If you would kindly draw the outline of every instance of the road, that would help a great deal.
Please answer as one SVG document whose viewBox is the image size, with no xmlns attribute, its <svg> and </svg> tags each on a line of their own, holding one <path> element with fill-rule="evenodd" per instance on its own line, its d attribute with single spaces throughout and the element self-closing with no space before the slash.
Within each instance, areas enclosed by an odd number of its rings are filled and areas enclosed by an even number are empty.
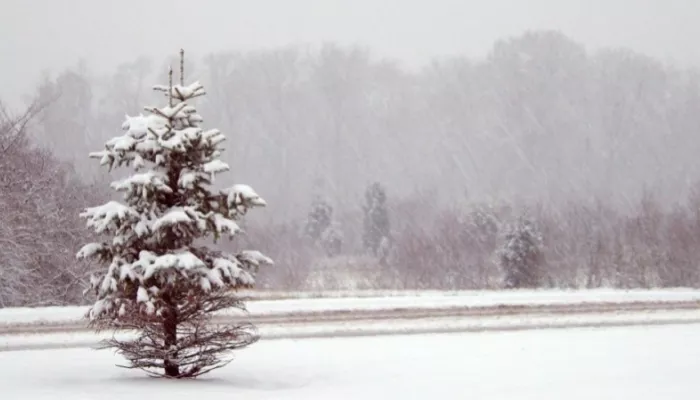
<svg viewBox="0 0 700 400">
<path fill-rule="evenodd" d="M 276 339 L 365 336 L 436 333 L 499 331 L 593 327 L 635 326 L 642 325 L 700 324 L 700 307 L 697 301 L 657 302 L 643 302 L 580 304 L 560 304 L 529 306 L 521 305 L 478 307 L 440 307 L 429 309 L 418 309 L 408 308 L 291 312 L 240 317 L 232 316 L 217 316 L 212 322 L 219 324 L 228 324 L 244 321 L 251 322 L 257 326 L 262 338 L 266 340 Z M 92 347 L 112 333 L 96 335 L 81 321 L 65 322 L 55 321 L 40 323 L 0 324 L 0 350 L 40 349 Z M 117 335 L 129 336 L 131 332 L 121 332 Z"/>
</svg>

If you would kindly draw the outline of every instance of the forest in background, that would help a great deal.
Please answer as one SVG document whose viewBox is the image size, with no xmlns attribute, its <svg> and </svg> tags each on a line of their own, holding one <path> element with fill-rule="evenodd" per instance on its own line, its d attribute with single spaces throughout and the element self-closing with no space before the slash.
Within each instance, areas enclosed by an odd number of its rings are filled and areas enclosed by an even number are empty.
<svg viewBox="0 0 700 400">
<path fill-rule="evenodd" d="M 188 75 L 200 79 L 209 93 L 198 106 L 208 128 L 218 128 L 229 138 L 223 158 L 233 169 L 222 184 L 251 183 L 270 205 L 245 222 L 246 240 L 221 246 L 260 248 L 277 263 L 259 274 L 261 289 L 410 288 L 459 289 L 519 287 L 602 287 L 697 286 L 700 282 L 700 164 L 695 160 L 700 149 L 700 70 L 678 68 L 623 48 L 592 52 L 559 32 L 536 31 L 498 41 L 485 59 L 451 58 L 437 60 L 420 71 L 410 71 L 363 48 L 329 44 L 320 48 L 291 47 L 253 52 L 227 52 L 189 58 Z M 157 100 L 150 90 L 177 61 L 142 58 L 126 61 L 107 77 L 93 74 L 86 63 L 44 77 L 30 98 L 34 106 L 26 112 L 0 112 L 0 269 L 0 306 L 78 304 L 91 266 L 75 261 L 75 253 L 90 234 L 78 217 L 81 210 L 114 195 L 108 184 L 118 176 L 107 174 L 86 156 L 119 132 L 125 114 L 135 115 Z"/>
</svg>

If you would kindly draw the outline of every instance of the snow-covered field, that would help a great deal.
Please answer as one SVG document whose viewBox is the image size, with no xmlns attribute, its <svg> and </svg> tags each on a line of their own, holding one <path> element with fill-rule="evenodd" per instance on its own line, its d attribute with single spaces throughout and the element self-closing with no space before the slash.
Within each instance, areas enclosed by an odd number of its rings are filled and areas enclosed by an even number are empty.
<svg viewBox="0 0 700 400">
<path fill-rule="evenodd" d="M 256 315 L 285 314 L 293 312 L 375 310 L 408 308 L 415 309 L 422 309 L 453 307 L 488 307 L 510 305 L 542 305 L 596 303 L 665 302 L 692 301 L 700 301 L 700 290 L 688 289 L 648 290 L 626 290 L 601 289 L 597 290 L 566 291 L 562 290 L 510 291 L 480 291 L 451 293 L 429 292 L 424 293 L 414 292 L 409 295 L 398 295 L 382 297 L 370 297 L 360 296 L 354 297 L 308 298 L 273 300 L 255 300 L 248 303 L 250 313 Z M 87 307 L 47 307 L 45 308 L 12 308 L 0 309 L 0 324 L 13 324 L 43 322 L 50 323 L 76 321 L 81 320 L 86 311 Z"/>
<path fill-rule="evenodd" d="M 670 400 L 697 399 L 700 388 L 697 372 L 700 368 L 700 325 L 679 326 L 446 334 L 330 339 L 263 341 L 239 352 L 236 360 L 228 366 L 196 381 L 165 381 L 146 378 L 139 372 L 120 369 L 112 366 L 122 360 L 110 352 L 85 349 L 0 352 L 0 391 L 2 400 L 64 399 L 78 400 L 154 399 L 166 398 L 171 400 L 199 398 L 260 400 L 265 399 L 304 400 L 385 399 L 584 400 Z"/>
</svg>

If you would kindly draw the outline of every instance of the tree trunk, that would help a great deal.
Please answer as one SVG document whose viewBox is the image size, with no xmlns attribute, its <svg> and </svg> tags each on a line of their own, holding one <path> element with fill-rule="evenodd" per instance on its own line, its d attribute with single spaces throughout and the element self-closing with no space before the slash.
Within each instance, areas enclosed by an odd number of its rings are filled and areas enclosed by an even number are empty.
<svg viewBox="0 0 700 400">
<path fill-rule="evenodd" d="M 177 333 L 178 317 L 176 308 L 171 305 L 167 312 L 163 322 L 164 338 L 164 348 L 166 356 L 164 358 L 164 363 L 165 375 L 168 377 L 180 377 L 180 372 L 179 364 L 176 360 L 178 356 L 177 352 L 171 353 L 171 349 L 177 345 Z"/>
</svg>

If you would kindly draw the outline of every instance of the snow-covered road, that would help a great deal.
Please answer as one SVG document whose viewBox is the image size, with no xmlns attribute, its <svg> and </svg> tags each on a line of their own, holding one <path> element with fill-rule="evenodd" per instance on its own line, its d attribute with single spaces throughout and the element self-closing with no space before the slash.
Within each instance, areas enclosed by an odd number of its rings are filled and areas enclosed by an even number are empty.
<svg viewBox="0 0 700 400">
<path fill-rule="evenodd" d="M 564 315 L 618 311 L 623 312 L 646 310 L 697 310 L 700 303 L 700 291 L 692 289 L 650 290 L 610 290 L 603 289 L 575 291 L 549 290 L 527 291 L 494 291 L 447 293 L 426 292 L 384 297 L 304 298 L 277 300 L 260 300 L 248 302 L 250 314 L 243 318 L 257 324 L 275 325 L 308 322 L 329 322 L 408 319 L 443 317 L 489 316 L 523 314 L 560 314 Z M 87 307 L 49 307 L 45 308 L 12 308 L 0 309 L 0 334 L 21 334 L 35 332 L 73 332 L 86 330 L 84 317 Z M 226 312 L 217 315 L 217 322 L 229 323 L 241 317 L 240 312 Z"/>
<path fill-rule="evenodd" d="M 696 399 L 700 390 L 697 374 L 700 366 L 700 325 L 445 334 L 328 339 L 262 341 L 238 353 L 238 359 L 228 366 L 198 381 L 184 382 L 166 381 L 143 378 L 141 373 L 112 367 L 121 359 L 110 352 L 85 349 L 0 352 L 0 386 L 3 399 L 14 400 L 65 399 L 78 400 L 140 398 L 147 399 L 166 398 L 172 400 L 199 398 L 260 400 L 265 399 L 303 400 L 392 399 L 547 400 Z"/>
<path fill-rule="evenodd" d="M 700 324 L 700 310 L 695 309 L 665 310 L 611 311 L 603 313 L 529 313 L 472 315 L 464 316 L 452 315 L 417 318 L 376 319 L 341 321 L 310 321 L 291 323 L 265 323 L 257 325 L 263 340 L 302 339 L 395 335 L 442 333 L 528 330 L 565 329 L 583 327 L 608 327 Z M 0 334 L 0 351 L 10 351 L 40 349 L 88 348 L 97 346 L 101 340 L 111 336 L 112 332 L 104 332 L 98 335 L 88 330 L 25 334 Z M 115 335 L 125 338 L 132 336 L 132 332 L 122 331 Z"/>
</svg>

